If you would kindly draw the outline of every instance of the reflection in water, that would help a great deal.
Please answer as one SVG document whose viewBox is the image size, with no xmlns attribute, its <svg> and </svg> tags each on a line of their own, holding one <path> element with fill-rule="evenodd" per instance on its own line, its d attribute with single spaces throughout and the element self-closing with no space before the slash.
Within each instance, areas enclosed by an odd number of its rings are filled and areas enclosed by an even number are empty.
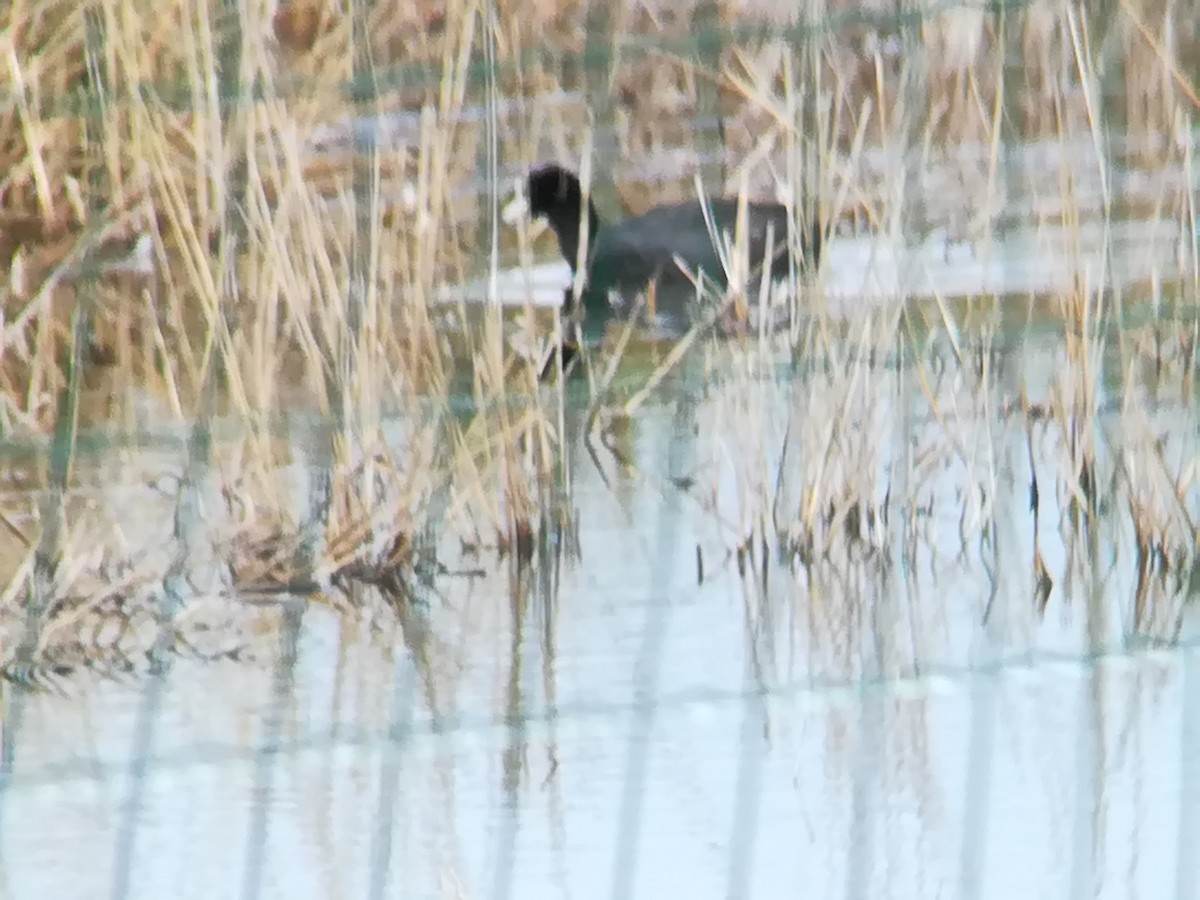
<svg viewBox="0 0 1200 900">
<path fill-rule="evenodd" d="M 1007 388 L 957 368 L 876 369 L 864 381 L 851 360 L 815 376 L 749 381 L 732 344 L 699 390 L 692 379 L 714 361 L 685 369 L 662 398 L 600 440 L 599 469 L 578 446 L 571 447 L 579 536 L 543 542 L 532 564 L 462 569 L 404 598 L 357 586 L 329 602 L 276 604 L 255 663 L 179 661 L 160 678 L 70 682 L 62 694 L 6 694 L 6 766 L 0 773 L 0 841 L 6 891 L 15 896 L 475 896 L 782 896 L 802 881 L 814 896 L 1168 896 L 1188 879 L 1197 766 L 1184 750 L 1198 720 L 1187 579 L 1139 551 L 1139 527 L 1158 535 L 1169 559 L 1183 559 L 1152 510 L 1153 460 L 1176 472 L 1197 454 L 1183 398 L 1171 402 L 1160 385 L 1155 406 L 1098 395 L 1093 499 L 1080 495 L 1075 452 L 1054 418 L 1020 417 L 998 401 Z M 1070 402 L 1059 344 L 1027 345 L 1009 363 L 1038 403 Z M 1200 499 L 1193 484 L 1178 497 L 1194 519 Z"/>
</svg>

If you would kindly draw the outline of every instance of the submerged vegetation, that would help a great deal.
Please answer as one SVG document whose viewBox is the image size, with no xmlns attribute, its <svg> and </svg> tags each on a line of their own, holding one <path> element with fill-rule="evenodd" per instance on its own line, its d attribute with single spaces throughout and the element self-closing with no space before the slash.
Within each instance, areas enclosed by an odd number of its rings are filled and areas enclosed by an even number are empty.
<svg viewBox="0 0 1200 900">
<path fill-rule="evenodd" d="M 696 366 L 711 401 L 697 422 L 702 468 L 672 484 L 718 516 L 728 551 L 749 574 L 783 558 L 807 592 L 839 582 L 846 567 L 973 554 L 992 578 L 1028 579 L 1032 601 L 1042 606 L 1061 577 L 1038 549 L 1045 528 L 1081 535 L 1065 578 L 1095 566 L 1098 529 L 1138 554 L 1134 609 L 1118 630 L 1169 639 L 1196 584 L 1200 507 L 1195 391 L 1200 292 L 1195 159 L 1200 7 L 1194 0 L 947 5 L 896 15 L 893 4 L 815 4 L 798 21 L 792 4 L 451 4 L 282 2 L 277 6 L 186 0 L 17 1 L 0 12 L 5 71 L 0 112 L 0 411 L 8 485 L 0 515 L 0 667 L 21 680 L 76 666 L 131 666 L 164 649 L 236 655 L 244 644 L 237 618 L 260 596 L 335 594 L 353 583 L 381 586 L 399 601 L 493 558 L 524 564 L 571 542 L 571 464 L 637 469 L 618 434 L 665 382 Z M 449 288 L 553 253 L 552 239 L 505 228 L 497 217 L 510 178 L 549 157 L 579 168 L 600 203 L 634 212 L 698 193 L 814 197 L 832 241 L 866 238 L 871 254 L 841 261 L 865 269 L 907 244 L 968 253 L 982 269 L 1017 235 L 1032 254 L 1051 241 L 1054 277 L 1008 292 L 984 285 L 955 297 L 943 285 L 867 284 L 851 298 L 826 289 L 840 274 L 835 250 L 815 283 L 787 293 L 790 326 L 716 341 L 700 331 L 664 348 L 618 329 L 577 379 L 541 383 L 542 355 L 563 324 L 533 307 L 469 306 Z M 999 535 L 1022 502 L 1033 515 L 1031 548 L 1016 561 Z M 1121 223 L 1166 223 L 1165 239 L 1145 233 L 1116 253 Z M 1053 494 L 1063 520 L 1038 524 Z M 950 520 L 958 547 L 929 523 Z M 588 455 L 563 452 L 583 433 Z"/>
</svg>

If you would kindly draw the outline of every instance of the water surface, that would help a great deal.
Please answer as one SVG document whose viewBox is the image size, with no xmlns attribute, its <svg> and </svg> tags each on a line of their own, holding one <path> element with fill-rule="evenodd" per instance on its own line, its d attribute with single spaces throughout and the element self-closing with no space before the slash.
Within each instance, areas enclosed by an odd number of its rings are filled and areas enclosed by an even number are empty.
<svg viewBox="0 0 1200 900">
<path fill-rule="evenodd" d="M 824 553 L 744 557 L 740 573 L 737 550 L 759 507 L 754 479 L 784 457 L 802 482 L 819 469 L 802 430 L 822 415 L 804 378 L 700 383 L 683 374 L 616 439 L 636 470 L 600 453 L 600 468 L 572 443 L 579 550 L 548 548 L 530 569 L 491 564 L 401 599 L 358 590 L 351 606 L 292 601 L 270 608 L 240 661 L 176 661 L 162 677 L 73 677 L 59 693 L 5 694 L 6 761 L 0 784 L 0 896 L 779 897 L 802 885 L 815 897 L 1194 897 L 1191 854 L 1200 799 L 1200 766 L 1186 749 L 1198 734 L 1197 623 L 1187 588 L 1152 587 L 1152 616 L 1138 620 L 1139 570 L 1123 493 L 1112 488 L 1091 531 L 1073 526 L 1057 436 L 1050 426 L 1033 435 L 1012 415 L 980 416 L 969 380 L 949 378 L 936 389 L 942 420 L 933 417 L 913 370 L 879 368 L 867 393 L 833 379 L 822 390 L 876 428 L 846 459 L 874 453 L 873 502 L 888 509 L 888 523 L 850 529 Z M 1147 412 L 1172 464 L 1196 458 L 1196 431 L 1171 425 L 1195 413 L 1182 398 Z M 1041 340 L 1009 360 L 1035 393 L 1058 383 L 1064 358 L 1056 340 Z M 1122 435 L 1121 396 L 1102 396 L 1100 465 L 1137 452 Z M 992 513 L 971 517 L 978 484 L 989 485 Z M 803 489 L 778 488 L 801 522 Z M 1053 581 L 1041 607 L 1035 554 Z M 1042 479 L 1037 519 L 1029 508 L 1029 480 Z M 1200 505 L 1194 482 L 1181 498 L 1194 518 Z"/>
</svg>

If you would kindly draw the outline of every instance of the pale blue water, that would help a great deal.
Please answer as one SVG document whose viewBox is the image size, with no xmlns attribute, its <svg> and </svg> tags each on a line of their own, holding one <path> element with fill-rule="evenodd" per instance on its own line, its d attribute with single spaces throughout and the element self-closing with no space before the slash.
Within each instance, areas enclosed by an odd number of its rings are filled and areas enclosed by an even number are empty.
<svg viewBox="0 0 1200 900">
<path fill-rule="evenodd" d="M 1054 582 L 1043 614 L 1035 600 L 1028 436 L 1020 419 L 979 416 L 969 379 L 948 374 L 935 385 L 941 420 L 931 418 L 918 378 L 876 370 L 869 385 L 810 392 L 802 380 L 692 384 L 641 411 L 628 445 L 636 473 L 601 454 L 604 478 L 577 445 L 572 451 L 580 550 L 520 575 L 484 558 L 482 577 L 441 579 L 402 615 L 367 591 L 345 615 L 317 605 L 266 629 L 246 663 L 178 661 L 163 679 L 74 677 L 59 694 L 5 695 L 8 759 L 0 781 L 0 897 L 788 897 L 1193 897 L 1200 763 L 1188 750 L 1200 728 L 1196 617 L 1186 593 L 1155 589 L 1158 617 L 1133 631 L 1137 575 L 1130 522 L 1118 502 L 1095 522 L 1090 545 L 1065 518 L 1058 437 L 1040 425 L 1032 444 L 1041 489 L 1036 545 Z M 756 485 L 771 482 L 788 422 L 791 472 L 814 473 L 826 424 L 846 409 L 876 430 L 841 432 L 842 460 L 815 483 L 864 477 L 879 504 L 890 486 L 889 522 L 862 541 L 833 540 L 828 557 L 770 565 L 767 579 L 738 574 L 734 549 L 758 513 Z M 1143 413 L 1166 438 L 1162 460 L 1183 472 L 1198 452 L 1189 409 L 1162 405 L 1102 416 L 1100 466 L 1149 460 L 1122 429 Z M 1057 386 L 1063 360 L 1050 341 L 1011 358 L 1037 402 Z M 996 511 L 991 538 L 972 519 L 969 485 L 984 485 Z M 295 658 L 278 666 L 272 648 L 294 636 Z M 1183 499 L 1194 518 L 1200 505 L 1194 477 Z M 684 494 L 667 477 L 695 479 Z"/>
</svg>

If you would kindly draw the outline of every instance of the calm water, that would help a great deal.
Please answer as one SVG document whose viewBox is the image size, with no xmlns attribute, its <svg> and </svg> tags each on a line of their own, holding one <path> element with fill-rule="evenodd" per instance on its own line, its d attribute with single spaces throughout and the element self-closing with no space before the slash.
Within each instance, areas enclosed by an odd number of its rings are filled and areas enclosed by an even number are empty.
<svg viewBox="0 0 1200 900">
<path fill-rule="evenodd" d="M 368 592 L 354 615 L 317 605 L 275 610 L 247 662 L 177 662 L 163 679 L 71 680 L 61 694 L 6 695 L 6 766 L 0 784 L 0 897 L 778 897 L 791 895 L 854 897 L 1196 897 L 1193 848 L 1200 833 L 1200 760 L 1187 749 L 1200 733 L 1200 631 L 1185 590 L 1155 592 L 1158 614 L 1134 630 L 1138 575 L 1130 522 L 1116 501 L 1088 533 L 1069 524 L 1053 428 L 1034 433 L 1031 453 L 1041 486 L 1038 523 L 1029 513 L 1030 442 L 1023 422 L 971 413 L 968 388 L 949 378 L 934 388 L 944 419 L 936 423 L 911 372 L 880 370 L 871 389 L 828 397 L 879 429 L 861 452 L 875 454 L 877 502 L 890 484 L 890 523 L 808 565 L 773 562 L 740 575 L 733 549 L 755 509 L 753 447 L 774 455 L 792 421 L 789 467 L 815 472 L 808 448 L 822 414 L 801 381 L 687 383 L 643 411 L 624 440 L 638 471 L 575 459 L 580 549 L 520 574 L 502 565 L 472 578 L 445 578 L 401 613 Z M 1197 458 L 1194 410 L 1167 403 L 1149 415 L 1171 467 Z M 1063 367 L 1059 350 L 1030 343 L 1011 360 L 1035 396 L 1052 392 Z M 1099 464 L 1142 459 L 1120 435 L 1130 413 L 1105 414 Z M 969 518 L 971 485 L 982 483 L 995 493 L 995 536 L 985 541 Z M 1042 613 L 1036 603 L 1035 544 L 1054 583 Z M 1183 498 L 1194 518 L 1200 505 L 1195 479 Z M 694 478 L 686 493 L 669 479 Z"/>
</svg>

